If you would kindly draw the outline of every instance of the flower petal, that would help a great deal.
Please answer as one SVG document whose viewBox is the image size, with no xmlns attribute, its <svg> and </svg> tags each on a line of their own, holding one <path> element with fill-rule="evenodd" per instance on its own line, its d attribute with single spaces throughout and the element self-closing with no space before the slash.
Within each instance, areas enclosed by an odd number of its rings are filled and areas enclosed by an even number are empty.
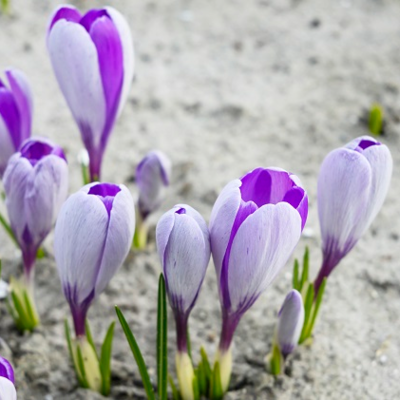
<svg viewBox="0 0 400 400">
<path fill-rule="evenodd" d="M 0 356 L 0 377 L 4 377 L 11 381 L 13 384 L 15 381 L 14 376 L 14 372 L 12 367 L 9 361 L 6 359 Z"/>
<path fill-rule="evenodd" d="M 290 205 L 282 202 L 275 205 L 268 204 L 261 207 L 244 221 L 240 227 L 233 241 L 229 260 L 228 281 L 230 306 L 223 304 L 231 312 L 245 312 L 265 289 L 269 286 L 286 263 L 298 242 L 301 232 L 301 219 L 299 213 Z"/>
<path fill-rule="evenodd" d="M 50 20 L 48 28 L 48 34 L 49 34 L 53 26 L 60 20 L 65 19 L 63 20 L 74 22 L 78 24 L 82 16 L 80 12 L 73 6 L 69 5 L 63 5 L 56 9 L 53 14 Z"/>
<path fill-rule="evenodd" d="M 5 123 L 7 127 L 15 147 L 17 150 L 21 142 L 20 139 L 20 126 L 21 128 L 19 111 L 16 102 L 12 93 L 10 90 L 4 87 L 0 87 L 0 115 Z"/>
<path fill-rule="evenodd" d="M 97 50 L 89 34 L 84 27 L 78 24 L 64 20 L 60 20 L 53 27 L 49 34 L 48 43 L 49 52 L 55 74 L 61 89 L 76 121 L 80 128 L 83 140 L 88 151 L 99 146 L 105 124 L 106 112 L 106 104 L 99 66 Z"/>
<path fill-rule="evenodd" d="M 105 7 L 106 11 L 113 21 L 118 30 L 120 38 L 122 43 L 123 55 L 123 68 L 124 74 L 123 83 L 117 116 L 121 113 L 123 107 L 127 99 L 132 82 L 134 74 L 134 48 L 132 38 L 132 34 L 130 30 L 129 26 L 126 20 L 120 12 L 113 8 L 108 6 L 109 7 Z"/>
<path fill-rule="evenodd" d="M 14 154 L 16 150 L 10 134 L 6 125 L 2 117 L 0 115 L 0 173 L 0 178 L 2 177 L 7 166 L 8 161 L 13 154 Z"/>
<path fill-rule="evenodd" d="M 0 399 L 9 400 L 16 400 L 17 396 L 14 384 L 9 380 L 7 378 L 1 377 L 0 378 Z"/>
<path fill-rule="evenodd" d="M 10 69 L 5 72 L 9 82 L 11 90 L 19 112 L 20 120 L 20 131 L 19 144 L 15 147 L 18 148 L 22 142 L 31 136 L 31 130 L 33 111 L 33 102 L 31 89 L 27 77 L 21 71 L 14 69 Z"/>
<path fill-rule="evenodd" d="M 105 288 L 115 273 L 124 261 L 131 247 L 135 228 L 135 214 L 134 201 L 129 191 L 124 185 L 120 185 L 121 191 L 115 196 L 111 210 L 109 224 L 107 230 L 103 255 L 96 282 L 95 291 L 96 296 L 100 294 Z"/>
</svg>

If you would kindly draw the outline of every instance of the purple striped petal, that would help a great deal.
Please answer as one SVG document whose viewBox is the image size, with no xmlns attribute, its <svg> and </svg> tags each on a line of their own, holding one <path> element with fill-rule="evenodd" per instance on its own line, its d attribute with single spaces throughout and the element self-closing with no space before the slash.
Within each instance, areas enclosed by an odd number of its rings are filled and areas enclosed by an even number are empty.
<svg viewBox="0 0 400 400">
<path fill-rule="evenodd" d="M 72 22 L 79 23 L 82 17 L 80 12 L 74 7 L 69 5 L 65 5 L 60 7 L 54 12 L 52 17 L 51 17 L 48 29 L 48 34 L 56 23 L 57 22 L 61 20 L 64 20 Z"/>
<path fill-rule="evenodd" d="M 91 9 L 93 10 L 89 10 L 80 20 L 79 23 L 90 33 L 93 25 L 97 20 L 105 16 L 105 17 L 109 18 L 109 16 L 106 10 L 104 9 Z"/>
<path fill-rule="evenodd" d="M 6 378 L 12 382 L 13 383 L 15 383 L 14 374 L 14 372 L 12 366 L 8 360 L 2 357 L 0 357 L 0 377 L 2 377 Z"/>
<path fill-rule="evenodd" d="M 21 142 L 21 127 L 20 116 L 16 101 L 12 93 L 8 88 L 2 87 L 0 90 L 0 115 L 5 123 L 11 136 L 15 149 L 19 149 L 18 148 Z"/>
</svg>

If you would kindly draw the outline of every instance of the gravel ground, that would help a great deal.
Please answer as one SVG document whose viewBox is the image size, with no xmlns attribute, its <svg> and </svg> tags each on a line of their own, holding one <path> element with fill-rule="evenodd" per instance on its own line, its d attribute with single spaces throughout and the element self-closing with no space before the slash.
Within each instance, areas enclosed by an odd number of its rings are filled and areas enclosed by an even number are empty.
<svg viewBox="0 0 400 400">
<path fill-rule="evenodd" d="M 320 162 L 329 151 L 366 132 L 365 114 L 375 100 L 382 104 L 387 115 L 383 139 L 392 151 L 395 166 L 392 183 L 385 205 L 368 232 L 330 278 L 312 347 L 300 347 L 289 361 L 286 374 L 275 380 L 264 371 L 263 360 L 270 348 L 277 310 L 290 287 L 291 277 L 290 265 L 243 319 L 235 337 L 233 379 L 228 399 L 331 400 L 394 400 L 400 398 L 400 272 L 398 254 L 400 231 L 399 207 L 400 179 L 398 174 L 400 119 L 400 2 L 395 0 L 263 0 L 237 1 L 184 0 L 140 1 L 116 0 L 111 4 L 125 14 L 134 33 L 136 47 L 137 75 L 128 101 L 111 138 L 103 167 L 103 180 L 126 183 L 135 195 L 133 180 L 135 166 L 148 150 L 157 148 L 168 154 L 174 165 L 172 186 L 161 210 L 151 218 L 151 240 L 147 251 L 130 255 L 105 292 L 88 313 L 99 345 L 111 320 L 115 319 L 113 304 L 120 305 L 133 329 L 155 378 L 156 287 L 160 267 L 154 243 L 154 227 L 161 214 L 178 202 L 188 203 L 209 219 L 213 203 L 225 183 L 258 166 L 278 166 L 299 174 L 308 191 L 311 205 L 306 235 L 294 253 L 300 257 L 306 244 L 311 248 L 312 273 L 316 273 L 321 260 L 316 201 L 316 184 Z M 50 255 L 36 264 L 37 301 L 43 324 L 33 335 L 18 335 L 4 305 L 0 303 L 1 354 L 9 358 L 15 366 L 19 400 L 41 399 L 92 400 L 102 397 L 78 388 L 68 357 L 63 330 L 63 319 L 70 315 L 61 291 L 52 252 L 52 234 L 44 244 Z M 11 18 L 0 17 L 0 67 L 14 66 L 24 70 L 32 82 L 35 99 L 34 132 L 52 138 L 66 149 L 71 174 L 70 189 L 75 192 L 81 185 L 77 154 L 82 146 L 77 129 L 54 78 L 45 46 L 45 34 L 48 17 L 58 1 L 32 0 L 12 0 L 14 12 Z M 202 292 L 191 319 L 191 333 L 194 351 L 203 343 L 213 355 L 219 334 L 220 314 L 213 266 L 210 265 Z M 112 399 L 145 399 L 136 367 L 121 329 L 117 326 L 113 356 Z M 22 260 L 7 236 L 0 231 L 0 249 L 5 279 L 18 272 Z M 173 322 L 169 319 L 170 360 L 172 366 L 175 338 Z M 84 0 L 71 3 L 83 9 L 101 5 L 99 1 Z"/>
</svg>

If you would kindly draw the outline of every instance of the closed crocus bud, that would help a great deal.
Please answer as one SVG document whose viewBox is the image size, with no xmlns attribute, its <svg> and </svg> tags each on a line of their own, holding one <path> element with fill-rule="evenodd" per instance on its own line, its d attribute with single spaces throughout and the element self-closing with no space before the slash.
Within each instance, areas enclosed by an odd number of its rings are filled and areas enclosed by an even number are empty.
<svg viewBox="0 0 400 400">
<path fill-rule="evenodd" d="M 110 134 L 117 118 L 126 100 L 133 77 L 134 71 L 134 61 L 132 37 L 128 24 L 122 15 L 112 7 L 91 10 L 83 15 L 75 8 L 71 6 L 62 6 L 55 11 L 49 24 L 47 44 L 54 72 L 66 100 L 80 130 L 83 142 L 89 154 L 90 160 L 89 170 L 92 181 L 99 179 L 103 154 Z"/>
<path fill-rule="evenodd" d="M 298 291 L 293 289 L 289 293 L 286 297 L 278 316 L 277 341 L 282 355 L 285 359 L 295 349 L 298 343 L 303 326 L 305 313 L 302 296 Z"/>
<path fill-rule="evenodd" d="M 392 172 L 393 161 L 388 147 L 370 136 L 363 136 L 352 141 L 344 147 L 334 150 L 326 156 L 322 164 L 318 180 L 318 208 L 322 240 L 323 262 L 315 284 L 315 292 L 316 294 L 324 278 L 328 276 L 340 261 L 355 245 L 363 234 L 368 228 L 381 208 L 389 188 Z"/>
<path fill-rule="evenodd" d="M 31 90 L 26 77 L 21 71 L 14 69 L 9 69 L 5 71 L 8 82 L 8 88 L 0 79 L 0 177 L 2 177 L 7 165 L 9 158 L 18 150 L 20 146 L 31 134 L 31 129 L 33 106 Z"/>
<path fill-rule="evenodd" d="M 17 396 L 16 391 L 14 385 L 14 372 L 12 367 L 10 363 L 4 358 L 0 356 L 0 400 L 16 400 Z"/>
<path fill-rule="evenodd" d="M 69 304 L 73 316 L 75 331 L 77 337 L 85 335 L 85 320 L 88 309 L 93 300 L 102 292 L 125 259 L 131 246 L 135 224 L 135 215 L 133 199 L 128 189 L 123 185 L 118 185 L 107 183 L 94 183 L 85 186 L 67 199 L 60 212 L 56 223 L 54 239 L 54 252 L 64 294 Z"/>
<path fill-rule="evenodd" d="M 260 295 L 273 281 L 286 263 L 298 242 L 308 214 L 308 197 L 297 177 L 283 170 L 275 168 L 257 168 L 244 176 L 229 183 L 220 194 L 213 208 L 210 223 L 211 248 L 217 275 L 223 321 L 218 355 L 217 360 L 220 364 L 222 387 L 225 392 L 228 388 L 231 371 L 231 344 L 234 332 L 242 316 L 254 303 Z"/>
<path fill-rule="evenodd" d="M 50 231 L 60 209 L 68 194 L 68 168 L 65 156 L 62 149 L 47 139 L 41 138 L 31 138 L 24 142 L 19 151 L 12 156 L 6 169 L 3 180 L 6 196 L 6 204 L 12 229 L 22 251 L 24 263 L 25 276 L 30 280 L 38 249 Z"/>
<path fill-rule="evenodd" d="M 162 263 L 168 297 L 175 316 L 177 335 L 177 345 L 178 351 L 176 357 L 177 376 L 179 381 L 181 394 L 184 400 L 194 399 L 193 386 L 194 370 L 187 350 L 187 325 L 189 315 L 197 299 L 206 271 L 210 257 L 210 242 L 208 229 L 203 217 L 189 205 L 179 204 L 163 215 L 157 225 L 156 234 L 158 252 Z"/>
</svg>

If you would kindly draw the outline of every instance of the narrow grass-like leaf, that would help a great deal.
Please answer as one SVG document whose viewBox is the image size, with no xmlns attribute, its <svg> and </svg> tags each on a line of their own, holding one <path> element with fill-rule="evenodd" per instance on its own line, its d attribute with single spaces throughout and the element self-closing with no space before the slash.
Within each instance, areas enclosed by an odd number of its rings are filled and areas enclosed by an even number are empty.
<svg viewBox="0 0 400 400">
<path fill-rule="evenodd" d="M 300 293 L 303 288 L 305 283 L 308 281 L 309 271 L 309 251 L 308 246 L 306 246 L 305 251 L 303 258 L 303 267 L 300 285 Z"/>
<path fill-rule="evenodd" d="M 43 247 L 40 247 L 37 252 L 36 258 L 38 259 L 42 259 L 46 256 L 46 252 Z"/>
<path fill-rule="evenodd" d="M 17 324 L 18 320 L 19 319 L 15 309 L 14 308 L 10 303 L 9 298 L 7 298 L 6 301 L 6 305 L 9 313 L 16 324 Z"/>
<path fill-rule="evenodd" d="M 159 282 L 158 299 L 157 333 L 157 358 L 158 380 L 158 396 L 159 400 L 167 400 L 168 375 L 167 344 L 167 314 L 166 295 L 165 282 L 163 274 L 160 274 Z"/>
<path fill-rule="evenodd" d="M 276 343 L 274 343 L 271 356 L 270 365 L 271 374 L 275 376 L 279 375 L 281 372 L 282 367 L 281 363 L 282 359 L 281 353 L 279 347 Z"/>
<path fill-rule="evenodd" d="M 299 262 L 296 258 L 294 262 L 293 274 L 292 283 L 293 289 L 295 289 L 301 291 L 299 279 Z"/>
<path fill-rule="evenodd" d="M 14 291 L 13 292 L 12 290 L 11 295 L 13 301 L 14 307 L 18 316 L 19 324 L 20 322 L 20 327 L 23 331 L 24 327 L 24 325 L 28 318 L 22 305 L 18 297 Z"/>
<path fill-rule="evenodd" d="M 85 323 L 85 325 L 86 337 L 88 341 L 88 342 L 93 349 L 95 354 L 96 354 L 97 359 L 99 359 L 97 352 L 97 351 L 93 338 L 90 327 L 89 321 L 86 318 Z"/>
<path fill-rule="evenodd" d="M 307 338 L 307 335 L 309 323 L 313 306 L 314 296 L 314 287 L 313 283 L 309 283 L 309 285 L 307 291 L 306 298 L 304 303 L 305 313 L 304 323 L 302 331 L 300 338 L 299 343 L 303 343 Z"/>
<path fill-rule="evenodd" d="M 10 226 L 4 216 L 0 213 L 0 224 L 2 225 L 6 232 L 12 240 L 17 247 L 18 249 L 19 247 L 19 245 L 17 240 Z"/>
<path fill-rule="evenodd" d="M 34 310 L 33 311 L 32 305 L 30 299 L 26 290 L 23 290 L 23 297 L 27 314 L 27 323 L 31 328 L 32 329 L 35 327 L 37 323 Z"/>
<path fill-rule="evenodd" d="M 80 346 L 81 345 L 77 344 L 77 362 L 78 370 L 80 375 L 81 381 L 81 386 L 84 388 L 89 388 L 89 385 L 86 378 L 86 373 L 85 369 L 84 362 Z"/>
<path fill-rule="evenodd" d="M 193 379 L 192 386 L 193 388 L 194 400 L 199 400 L 200 398 L 199 384 L 198 383 L 197 375 L 195 372 Z"/>
<path fill-rule="evenodd" d="M 186 335 L 187 335 L 187 350 L 189 357 L 193 364 L 192 356 L 191 347 L 191 341 L 190 334 L 189 323 L 188 323 Z"/>
<path fill-rule="evenodd" d="M 78 371 L 78 367 L 76 363 L 73 351 L 72 339 L 71 338 L 69 325 L 67 319 L 65 319 L 64 324 L 65 331 L 65 335 L 67 342 L 69 352 L 76 376 L 80 386 L 83 388 L 84 384 L 80 376 Z"/>
<path fill-rule="evenodd" d="M 204 369 L 203 361 L 200 361 L 197 368 L 196 372 L 198 385 L 200 397 L 207 394 L 207 381 Z"/>
<path fill-rule="evenodd" d="M 151 400 L 155 400 L 154 392 L 149 376 L 146 365 L 138 345 L 134 336 L 126 321 L 126 320 L 118 306 L 114 306 L 122 328 L 124 332 L 133 355 L 136 361 L 148 399 Z"/>
<path fill-rule="evenodd" d="M 210 380 L 212 375 L 212 371 L 208 358 L 207 354 L 203 346 L 202 346 L 200 350 L 201 359 L 203 364 L 204 368 L 205 375 L 208 380 Z"/>
<path fill-rule="evenodd" d="M 172 393 L 173 400 L 181 400 L 181 397 L 179 392 L 174 382 L 173 378 L 169 375 L 168 378 L 170 385 Z"/>
<path fill-rule="evenodd" d="M 374 104 L 371 108 L 369 113 L 369 117 L 368 126 L 371 133 L 376 136 L 379 136 L 382 131 L 383 121 L 383 111 L 382 107 L 378 104 Z"/>
<path fill-rule="evenodd" d="M 112 346 L 115 323 L 114 320 L 110 325 L 106 334 L 104 341 L 102 345 L 100 359 L 100 369 L 102 377 L 102 389 L 101 391 L 104 396 L 108 395 L 110 391 L 111 381 L 111 362 Z"/>
<path fill-rule="evenodd" d="M 81 162 L 81 169 L 83 184 L 86 185 L 90 183 L 90 181 L 88 167 L 84 162 Z"/>
<path fill-rule="evenodd" d="M 220 365 L 218 361 L 214 364 L 213 376 L 212 374 L 212 376 L 210 388 L 210 398 L 213 400 L 220 400 L 222 399 L 224 394 L 223 392 L 221 380 L 220 369 Z"/>
<path fill-rule="evenodd" d="M 311 320 L 309 324 L 309 327 L 307 331 L 307 337 L 311 336 L 320 307 L 325 289 L 327 278 L 325 277 L 322 282 L 319 289 L 315 303 Z"/>
</svg>

